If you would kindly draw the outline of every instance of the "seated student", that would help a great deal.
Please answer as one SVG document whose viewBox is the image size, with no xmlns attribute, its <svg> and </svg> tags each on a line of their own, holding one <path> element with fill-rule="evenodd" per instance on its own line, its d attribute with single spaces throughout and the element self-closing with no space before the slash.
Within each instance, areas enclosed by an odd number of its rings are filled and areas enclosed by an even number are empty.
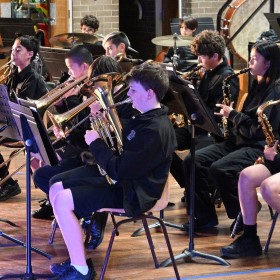
<svg viewBox="0 0 280 280">
<path fill-rule="evenodd" d="M 12 45 L 11 57 L 13 68 L 11 73 L 5 82 L 11 101 L 16 101 L 17 97 L 24 99 L 30 98 L 31 99 L 38 99 L 46 93 L 47 91 L 45 84 L 41 76 L 36 72 L 34 70 L 31 65 L 37 54 L 39 49 L 39 41 L 31 36 L 24 35 L 15 39 L 13 46 Z M 8 199 L 21 193 L 21 190 L 17 182 L 10 177 L 3 185 L 0 189 L 0 201 L 4 201 Z M 8 173 L 8 169 L 6 165 L 0 168 L 0 179 L 4 178 Z M 0 164 L 4 162 L 3 157 L 0 152 Z"/>
<path fill-rule="evenodd" d="M 86 15 L 81 19 L 80 24 L 82 34 L 83 33 L 91 34 L 93 35 L 98 31 L 99 27 L 99 21 L 95 16 L 91 15 Z"/>
<path fill-rule="evenodd" d="M 93 60 L 91 53 L 82 45 L 76 45 L 67 54 L 65 58 L 65 63 L 68 69 L 69 79 L 69 83 L 65 81 L 69 86 L 73 80 L 74 81 L 86 75 L 91 64 L 92 64 Z M 59 157 L 63 159 L 75 157 L 75 155 L 80 155 L 81 152 L 87 148 L 87 146 L 83 138 L 83 134 L 86 128 L 86 124 L 79 126 L 68 135 L 66 139 L 62 138 L 58 129 L 54 129 L 54 133 L 56 137 L 61 139 L 54 147 Z M 55 111 L 60 114 L 70 110 L 83 102 L 83 96 L 80 92 L 80 86 L 78 85 L 68 90 L 63 96 L 61 100 L 50 106 L 51 107 L 55 107 Z M 47 199 L 43 199 L 41 204 L 38 210 L 33 211 L 32 216 L 39 219 L 50 219 L 53 215 L 52 208 Z M 89 112 L 83 110 L 69 123 L 66 124 L 69 129 L 87 116 Z M 80 164 L 80 160 L 77 164 L 73 158 L 71 165 Z M 53 89 L 54 94 L 58 93 L 57 89 Z M 34 164 L 32 161 L 32 165 L 34 168 Z"/>
<path fill-rule="evenodd" d="M 76 153 L 76 154 L 70 157 L 64 158 L 60 161 L 58 165 L 52 166 L 45 166 L 40 168 L 35 171 L 33 177 L 35 185 L 48 195 L 49 191 L 49 182 L 52 177 L 60 173 L 73 169 L 77 167 L 87 165 L 82 159 L 80 153 Z M 114 72 L 121 72 L 120 68 L 117 61 L 112 58 L 108 56 L 102 56 L 96 59 L 95 59 L 89 69 L 89 74 L 90 78 L 96 77 L 102 74 Z M 91 238 L 87 247 L 95 249 L 102 242 L 105 225 L 106 225 L 107 217 L 106 213 L 99 213 L 93 228 L 91 232 Z M 117 109 L 120 118 L 122 122 L 126 119 L 130 119 L 132 115 L 134 115 L 135 111 L 130 104 L 127 104 L 122 106 L 118 106 Z M 34 213 L 33 216 L 48 219 L 52 217 L 53 213 L 51 205 L 48 203 L 44 203 L 41 205 L 41 209 Z M 126 97 L 126 91 L 122 91 L 115 99 L 115 103 L 121 101 Z M 84 216 L 83 224 L 83 228 L 86 230 L 89 224 L 91 215 L 87 215 L 89 216 Z M 94 102 L 91 106 L 95 114 L 96 110 Z M 106 82 L 102 82 L 105 87 Z M 96 109 L 99 110 L 100 106 Z"/>
<path fill-rule="evenodd" d="M 238 183 L 238 192 L 240 204 L 244 225 L 244 233 L 228 246 L 221 248 L 221 252 L 222 256 L 229 258 L 254 257 L 262 254 L 262 248 L 259 237 L 257 234 L 257 223 L 258 205 L 257 188 L 260 187 L 260 191 L 263 198 L 272 208 L 279 212 L 280 210 L 280 202 L 279 197 L 280 189 L 279 185 L 280 173 L 280 157 L 278 147 L 279 142 L 277 140 L 272 148 L 266 144 L 264 151 L 264 163 L 253 165 L 244 169 L 240 175 Z"/>
<path fill-rule="evenodd" d="M 240 211 L 237 183 L 238 183 L 238 174 L 245 168 L 253 164 L 259 156 L 263 154 L 263 149 L 265 142 L 265 138 L 256 113 L 259 106 L 269 100 L 276 100 L 280 99 L 280 88 L 278 80 L 280 76 L 280 51 L 279 47 L 276 43 L 268 41 L 262 41 L 254 44 L 251 51 L 249 63 L 250 73 L 254 76 L 254 80 L 241 112 L 238 112 L 232 108 L 233 103 L 229 106 L 224 104 L 216 104 L 220 111 L 217 115 L 225 117 L 233 126 L 227 139 L 223 142 L 211 145 L 196 151 L 195 162 L 196 174 L 195 183 L 195 228 L 199 229 L 218 225 L 218 220 L 215 209 L 210 196 L 210 184 L 219 191 L 229 219 L 236 219 Z M 274 106 L 265 113 L 271 122 L 271 126 L 275 129 L 280 126 L 280 106 Z M 184 165 L 187 179 L 190 180 L 191 164 L 191 157 L 187 156 L 184 161 Z"/>
<path fill-rule="evenodd" d="M 224 97 L 223 86 L 223 82 L 226 77 L 234 74 L 234 70 L 230 66 L 225 55 L 226 44 L 224 39 L 218 32 L 210 30 L 205 30 L 196 35 L 191 44 L 191 49 L 198 57 L 198 63 L 204 68 L 205 72 L 197 86 L 197 90 L 210 111 L 214 113 L 217 109 L 216 104 L 222 102 Z M 191 143 L 191 127 L 188 125 L 176 128 L 175 129 L 178 145 L 178 150 L 183 150 L 190 149 Z M 180 186 L 184 187 L 186 183 L 183 168 L 182 160 L 175 152 L 170 171 L 173 176 Z M 217 141 L 216 137 L 212 137 L 209 132 L 200 128 L 196 128 L 196 134 L 195 149 L 198 150 L 216 142 Z M 228 85 L 230 89 L 231 100 L 235 102 L 237 101 L 239 90 L 239 81 L 237 77 L 235 77 L 229 80 Z M 220 122 L 220 118 L 217 116 L 217 122 Z"/>
<path fill-rule="evenodd" d="M 191 50 L 190 46 L 181 46 L 176 48 L 176 56 L 178 57 L 174 57 L 174 48 L 172 47 L 169 48 L 168 51 L 165 56 L 164 63 L 174 62 L 177 70 L 181 72 L 186 72 L 190 70 L 193 66 L 197 65 L 197 62 L 191 62 L 188 60 L 197 60 L 197 55 L 194 54 Z M 179 20 L 179 24 L 180 32 L 182 36 L 187 36 L 192 37 L 194 33 L 198 26 L 198 23 L 196 19 L 190 16 L 186 17 L 183 17 L 183 18 Z"/>
<path fill-rule="evenodd" d="M 128 94 L 132 101 L 133 107 L 140 112 L 125 126 L 122 134 L 123 142 L 123 152 L 119 155 L 115 154 L 104 142 L 95 130 L 87 131 L 85 138 L 96 161 L 116 183 L 113 187 L 109 184 L 105 177 L 101 176 L 96 166 L 88 166 L 60 174 L 51 180 L 50 199 L 54 208 L 54 212 L 65 241 L 70 257 L 69 261 L 64 262 L 60 272 L 65 271 L 57 279 L 91 279 L 95 273 L 91 261 L 86 259 L 80 224 L 75 214 L 85 216 L 103 207 L 116 208 L 124 208 L 128 216 L 135 216 L 150 209 L 161 196 L 165 184 L 168 177 L 172 155 L 176 147 L 176 140 L 173 128 L 167 114 L 169 110 L 160 103 L 168 88 L 169 81 L 167 73 L 160 66 L 151 64 L 142 64 L 133 68 L 129 74 L 130 87 Z M 56 272 L 52 269 L 58 265 L 51 265 L 50 270 Z"/>
</svg>

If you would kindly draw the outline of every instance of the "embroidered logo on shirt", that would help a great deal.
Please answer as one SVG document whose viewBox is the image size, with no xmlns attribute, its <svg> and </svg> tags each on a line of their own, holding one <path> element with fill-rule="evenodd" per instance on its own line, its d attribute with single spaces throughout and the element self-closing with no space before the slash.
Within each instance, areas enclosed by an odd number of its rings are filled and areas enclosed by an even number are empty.
<svg viewBox="0 0 280 280">
<path fill-rule="evenodd" d="M 131 130 L 130 134 L 127 136 L 127 139 L 130 141 L 135 137 L 136 133 L 136 131 L 135 130 Z"/>
</svg>

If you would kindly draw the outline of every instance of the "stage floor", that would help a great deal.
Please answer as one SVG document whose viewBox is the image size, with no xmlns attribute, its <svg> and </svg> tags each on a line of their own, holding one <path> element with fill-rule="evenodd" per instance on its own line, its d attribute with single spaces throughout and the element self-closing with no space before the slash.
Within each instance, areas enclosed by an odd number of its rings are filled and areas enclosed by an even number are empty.
<svg viewBox="0 0 280 280">
<path fill-rule="evenodd" d="M 178 269 L 182 279 L 273 279 L 279 279 L 280 271 L 279 227 L 276 226 L 268 254 L 255 258 L 229 260 L 231 266 L 224 266 L 210 260 L 195 258 L 186 262 L 182 259 L 177 261 Z M 139 227 L 141 223 L 132 223 L 121 227 L 120 235 L 116 237 L 106 273 L 105 279 L 142 279 L 175 279 L 174 272 L 172 266 L 164 268 L 155 269 L 145 235 L 137 237 L 130 237 L 131 233 Z M 49 265 L 53 262 L 59 262 L 69 258 L 59 228 L 56 233 L 53 245 L 48 244 L 51 231 L 51 221 L 32 219 L 32 246 L 37 248 L 49 254 L 52 258 L 50 260 L 36 253 L 32 253 L 32 267 L 35 274 L 49 273 Z M 0 218 L 9 220 L 19 227 L 14 227 L 4 222 L 0 222 L 0 231 L 25 242 L 26 224 L 26 202 L 25 169 L 13 177 L 18 180 L 21 187 L 22 193 L 4 202 L 0 202 Z M 203 253 L 220 256 L 219 249 L 233 241 L 229 236 L 229 227 L 232 221 L 228 219 L 223 206 L 217 209 L 219 225 L 216 229 L 206 232 L 197 233 L 194 239 L 195 250 Z M 0 267 L 2 276 L 9 273 L 25 273 L 26 267 L 26 253 L 24 248 L 16 245 L 0 235 Z M 170 202 L 176 203 L 174 207 L 169 207 L 165 212 L 165 220 L 179 225 L 187 221 L 185 206 L 181 201 L 183 191 L 171 176 L 170 178 L 171 190 Z M 111 219 L 109 218 L 102 244 L 96 249 L 87 251 L 88 257 L 92 258 L 98 277 L 100 273 L 111 233 L 112 227 Z M 169 235 L 175 255 L 181 254 L 183 250 L 189 248 L 189 237 L 186 232 L 168 227 Z M 264 246 L 270 228 L 271 222 L 268 207 L 261 199 L 263 206 L 258 218 L 258 226 L 261 242 Z M 160 262 L 168 258 L 168 253 L 161 233 L 156 230 L 151 230 L 157 255 Z M 46 196 L 32 185 L 31 192 L 32 196 L 31 203 L 33 211 L 39 208 L 39 201 Z M 11 170 L 25 161 L 23 152 L 19 157 L 12 161 Z M 8 157 L 11 149 L 1 148 L 4 158 Z"/>
</svg>

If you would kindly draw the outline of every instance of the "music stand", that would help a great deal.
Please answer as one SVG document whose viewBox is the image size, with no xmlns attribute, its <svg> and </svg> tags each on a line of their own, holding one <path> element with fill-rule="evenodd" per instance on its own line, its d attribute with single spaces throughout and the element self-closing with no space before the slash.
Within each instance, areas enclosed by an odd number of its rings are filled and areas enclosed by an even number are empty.
<svg viewBox="0 0 280 280">
<path fill-rule="evenodd" d="M 50 259 L 52 256 L 31 247 L 31 182 L 31 169 L 30 165 L 31 159 L 31 153 L 35 154 L 39 154 L 43 161 L 49 164 L 57 164 L 57 159 L 53 147 L 51 150 L 48 146 L 49 144 L 52 148 L 50 141 L 39 114 L 34 108 L 30 108 L 11 102 L 9 102 L 12 114 L 17 125 L 21 138 L 24 142 L 26 150 L 26 219 L 27 217 L 26 226 L 26 244 L 19 244 L 26 247 L 26 272 L 23 274 L 8 274 L 0 277 L 0 279 L 14 279 L 19 278 L 27 280 L 37 279 L 37 277 L 45 279 L 54 277 L 54 275 L 42 274 L 35 275 L 32 271 L 31 260 L 31 250 L 32 250 Z"/>
<path fill-rule="evenodd" d="M 180 78 L 174 75 L 173 77 L 170 77 L 170 85 L 173 91 L 174 95 L 191 124 L 192 133 L 191 138 L 191 146 L 190 150 L 191 156 L 191 165 L 190 186 L 189 190 L 190 194 L 189 223 L 189 248 L 182 251 L 184 252 L 176 256 L 175 255 L 175 260 L 183 258 L 189 258 L 198 257 L 212 260 L 224 265 L 229 265 L 229 263 L 223 259 L 219 257 L 212 255 L 199 252 L 194 249 L 194 207 L 195 199 L 194 201 L 195 183 L 195 127 L 197 126 L 218 136 L 222 137 L 223 135 L 214 118 L 213 114 L 210 110 L 205 104 L 200 96 L 196 91 L 193 85 L 188 81 Z M 171 260 L 167 259 L 160 264 L 161 268 L 171 264 Z"/>
</svg>

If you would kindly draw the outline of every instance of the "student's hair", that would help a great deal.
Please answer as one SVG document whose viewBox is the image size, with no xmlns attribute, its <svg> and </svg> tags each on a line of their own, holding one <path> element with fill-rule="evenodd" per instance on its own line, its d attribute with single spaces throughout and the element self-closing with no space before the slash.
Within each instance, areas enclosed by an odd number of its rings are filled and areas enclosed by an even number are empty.
<svg viewBox="0 0 280 280">
<path fill-rule="evenodd" d="M 193 30 L 194 30 L 198 27 L 198 23 L 196 19 L 190 16 L 188 16 L 181 18 L 179 21 L 179 28 L 183 27 L 185 25 L 188 29 Z"/>
<path fill-rule="evenodd" d="M 67 53 L 65 58 L 72 59 L 72 60 L 80 65 L 84 63 L 91 65 L 93 61 L 93 59 L 92 55 L 87 48 L 86 48 L 82 45 L 76 45 Z"/>
<path fill-rule="evenodd" d="M 33 56 L 31 58 L 31 63 L 34 60 L 39 50 L 40 46 L 39 40 L 34 37 L 34 36 L 25 35 L 21 35 L 14 40 L 18 40 L 23 47 L 24 47 L 29 51 L 33 51 Z"/>
<path fill-rule="evenodd" d="M 264 80 L 265 80 L 270 83 L 272 83 L 278 79 L 280 78 L 280 47 L 274 42 L 270 40 L 266 40 L 268 41 L 261 41 L 257 42 L 253 45 L 252 49 L 254 49 L 262 56 L 268 61 L 270 62 L 270 66 L 267 70 L 264 76 Z"/>
<path fill-rule="evenodd" d="M 128 74 L 127 76 L 127 80 L 129 81 L 133 81 L 139 83 L 143 86 L 145 90 L 152 89 L 155 93 L 157 97 L 158 101 L 161 101 L 165 95 L 169 87 L 169 78 L 166 70 L 158 63 L 143 63 L 140 65 L 134 66 Z"/>
<path fill-rule="evenodd" d="M 210 30 L 204 30 L 197 35 L 196 35 L 191 44 L 191 48 L 192 52 L 196 55 L 207 55 L 212 58 L 214 54 L 217 53 L 220 60 L 224 56 L 225 52 L 225 48 L 226 46 L 224 38 L 216 31 Z"/>
<path fill-rule="evenodd" d="M 90 65 L 89 69 L 90 77 L 92 78 L 100 75 L 103 74 L 114 72 L 122 73 L 120 72 L 122 72 L 118 62 L 113 58 L 109 56 L 102 55 L 94 60 L 92 64 Z"/>
<path fill-rule="evenodd" d="M 81 19 L 80 24 L 81 28 L 84 25 L 88 26 L 95 30 L 96 31 L 98 30 L 99 26 L 99 21 L 95 16 L 91 15 L 86 15 Z"/>
<path fill-rule="evenodd" d="M 130 42 L 127 36 L 124 32 L 120 31 L 113 31 L 105 36 L 102 43 L 103 47 L 106 42 L 110 40 L 112 41 L 112 44 L 116 45 L 118 47 L 120 43 L 124 43 L 125 45 L 125 50 L 126 52 L 129 46 L 130 46 Z"/>
</svg>

